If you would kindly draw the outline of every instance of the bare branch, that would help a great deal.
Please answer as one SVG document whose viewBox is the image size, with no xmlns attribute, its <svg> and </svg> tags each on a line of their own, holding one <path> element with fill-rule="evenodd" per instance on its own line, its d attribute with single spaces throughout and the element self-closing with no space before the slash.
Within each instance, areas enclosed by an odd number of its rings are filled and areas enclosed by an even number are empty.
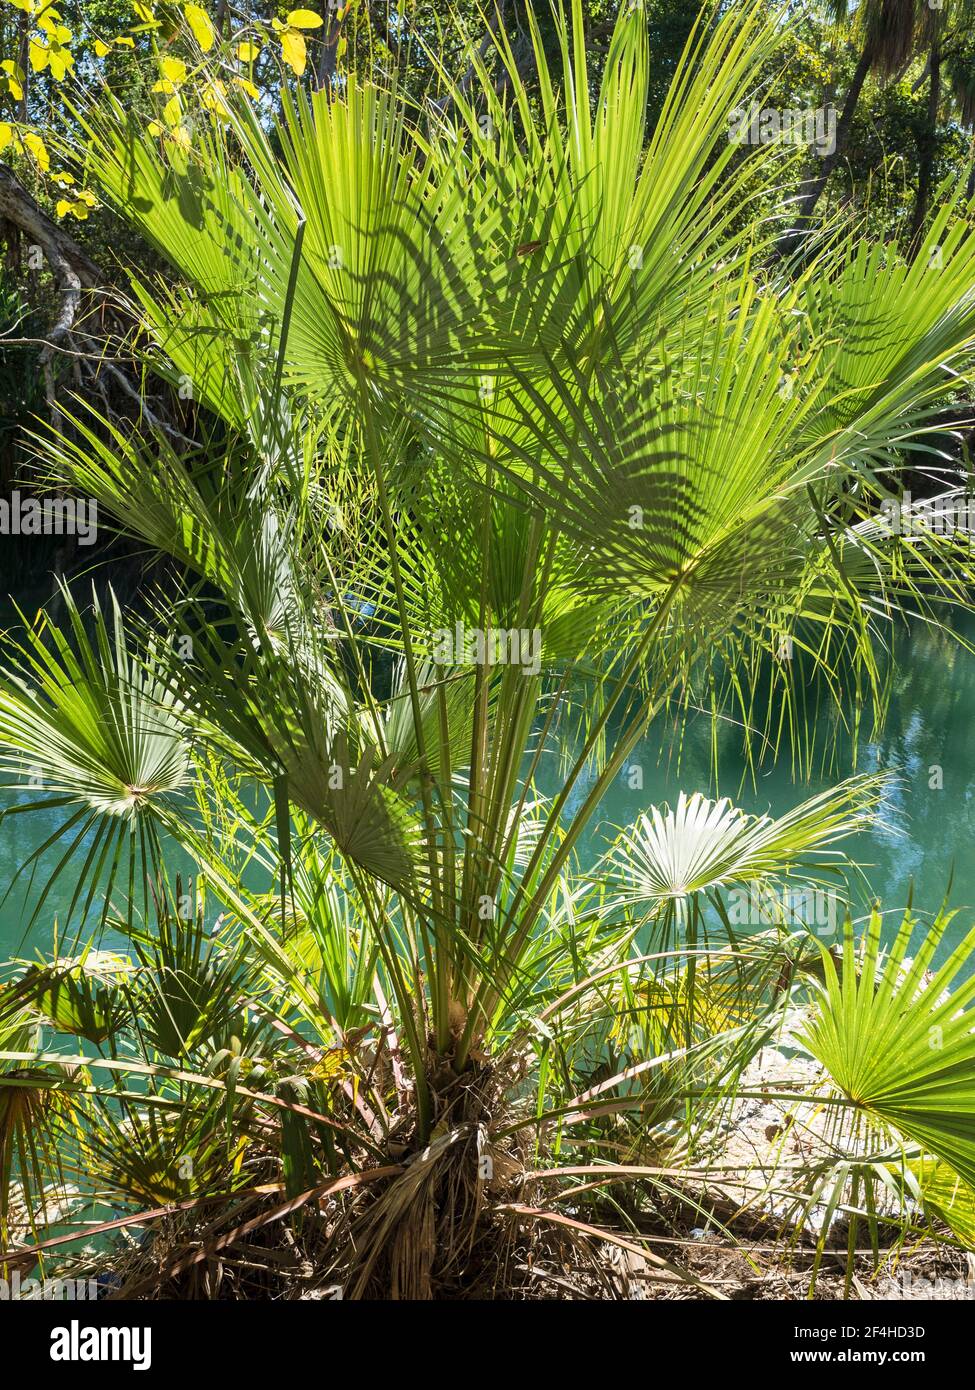
<svg viewBox="0 0 975 1390">
<path fill-rule="evenodd" d="M 0 162 L 0 215 L 23 232 L 32 243 L 40 247 L 52 270 L 60 295 L 60 304 L 56 319 L 47 332 L 47 343 L 39 355 L 45 383 L 45 393 L 50 406 L 54 407 L 54 381 L 52 363 L 54 350 L 70 335 L 77 316 L 83 289 L 101 283 L 104 276 L 68 233 L 44 213 L 24 186 L 7 166 Z"/>
</svg>

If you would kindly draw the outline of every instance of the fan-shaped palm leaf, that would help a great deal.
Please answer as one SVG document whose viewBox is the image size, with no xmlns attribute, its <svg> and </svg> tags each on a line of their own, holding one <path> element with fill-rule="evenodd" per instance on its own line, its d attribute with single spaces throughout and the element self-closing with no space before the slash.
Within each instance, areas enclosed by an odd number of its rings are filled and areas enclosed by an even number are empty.
<svg viewBox="0 0 975 1390">
<path fill-rule="evenodd" d="M 975 1034 L 969 1005 L 975 997 L 975 977 L 969 974 L 959 984 L 959 976 L 969 968 L 975 946 L 975 932 L 970 932 L 932 975 L 928 974 L 952 916 L 943 914 L 924 932 L 912 961 L 906 957 L 917 923 L 910 913 L 905 914 L 890 950 L 882 951 L 882 918 L 874 911 L 868 925 L 860 953 L 851 922 L 846 925 L 841 971 L 824 951 L 825 983 L 816 985 L 818 1008 L 799 1040 L 820 1060 L 846 1099 L 949 1165 L 970 1186 L 975 1186 Z"/>
<path fill-rule="evenodd" d="M 763 884 L 796 870 L 815 873 L 841 866 L 844 858 L 831 847 L 870 824 L 883 782 L 876 777 L 860 777 L 813 797 L 779 817 L 749 815 L 726 799 L 714 802 L 698 794 L 681 794 L 674 809 L 653 807 L 622 833 L 606 860 L 606 876 L 620 903 L 630 908 L 644 905 L 647 909 L 735 885 Z"/>
<path fill-rule="evenodd" d="M 15 786 L 32 790 L 31 800 L 7 809 L 8 815 L 42 807 L 66 809 L 71 813 L 56 833 L 32 855 L 25 868 L 60 840 L 68 845 L 33 910 L 35 920 L 53 884 L 73 857 L 83 856 L 69 913 L 87 889 L 86 911 L 98 886 L 104 887 L 106 912 L 122 858 L 128 857 L 130 901 L 134 891 L 137 861 L 142 864 L 142 892 L 146 895 L 146 874 L 158 860 L 157 819 L 171 799 L 189 784 L 189 754 L 182 708 L 162 674 L 159 650 L 151 649 L 142 661 L 130 653 L 117 601 L 112 593 L 113 632 L 96 597 L 91 610 L 92 637 L 68 589 L 61 591 L 71 630 L 70 642 L 45 616 L 12 646 L 17 669 L 0 683 L 0 765 Z"/>
</svg>

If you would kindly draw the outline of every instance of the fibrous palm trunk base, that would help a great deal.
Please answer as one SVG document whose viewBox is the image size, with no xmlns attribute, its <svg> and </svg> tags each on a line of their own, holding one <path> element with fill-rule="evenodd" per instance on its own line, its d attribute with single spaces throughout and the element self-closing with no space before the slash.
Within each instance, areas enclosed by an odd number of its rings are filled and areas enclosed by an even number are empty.
<svg viewBox="0 0 975 1390">
<path fill-rule="evenodd" d="M 512 1121 L 510 1099 L 514 1086 L 510 1068 L 478 1064 L 457 1075 L 446 1062 L 433 1063 L 429 1078 L 437 1116 L 428 1144 L 405 1160 L 403 1172 L 378 1191 L 365 1195 L 360 1209 L 350 1211 L 345 1228 L 336 1233 L 343 1250 L 335 1265 L 345 1297 L 413 1300 L 539 1296 L 540 1290 L 530 1270 L 541 1249 L 571 1278 L 573 1265 L 585 1267 L 585 1282 L 590 1285 L 595 1259 L 564 1231 L 539 1231 L 510 1208 L 531 1198 L 533 1185 L 528 1158 L 516 1134 L 502 1140 L 497 1136 Z"/>
<path fill-rule="evenodd" d="M 629 1297 L 628 1271 L 609 1247 L 566 1228 L 533 1220 L 524 1210 L 534 1206 L 538 1187 L 530 1172 L 535 1146 L 526 1154 L 517 1136 L 498 1137 L 513 1119 L 511 1073 L 480 1064 L 459 1075 L 445 1063 L 431 1068 L 431 1089 L 436 1103 L 435 1122 L 428 1144 L 397 1156 L 387 1177 L 287 1210 L 279 1194 L 241 1198 L 222 1208 L 180 1213 L 155 1224 L 147 1238 L 106 1254 L 99 1262 L 108 1298 L 219 1299 L 313 1298 L 403 1300 L 614 1298 Z"/>
</svg>

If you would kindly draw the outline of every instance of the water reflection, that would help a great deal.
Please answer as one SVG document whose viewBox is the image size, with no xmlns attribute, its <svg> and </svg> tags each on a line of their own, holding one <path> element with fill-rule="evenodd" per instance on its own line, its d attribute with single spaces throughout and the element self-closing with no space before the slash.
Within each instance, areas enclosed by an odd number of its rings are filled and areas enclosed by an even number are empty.
<svg viewBox="0 0 975 1390">
<path fill-rule="evenodd" d="M 950 903 L 960 911 L 950 938 L 954 942 L 975 919 L 975 745 L 975 656 L 930 626 L 918 626 L 897 635 L 889 715 L 881 737 L 860 747 L 856 760 L 857 771 L 887 770 L 897 774 L 882 809 L 882 823 L 848 843 L 848 852 L 864 866 L 869 886 L 861 887 L 859 908 L 874 894 L 888 911 L 903 908 L 913 881 L 915 906 L 931 913 L 939 907 L 954 872 Z M 605 799 L 582 849 L 583 856 L 597 854 L 614 825 L 625 824 L 653 802 L 674 801 L 679 789 L 729 794 L 749 811 L 780 813 L 853 771 L 849 746 L 841 748 L 835 773 L 804 782 L 793 776 L 788 757 L 743 783 L 745 767 L 738 733 L 729 726 L 719 735 L 718 780 L 715 786 L 709 728 L 704 717 L 695 718 L 678 744 L 670 730 L 656 726 L 631 757 L 643 770 L 643 789 L 632 789 L 626 767 Z M 15 874 L 56 830 L 64 813 L 51 810 L 4 817 L 0 825 L 0 891 L 9 893 L 0 907 L 0 958 L 23 950 L 25 931 L 46 874 L 64 851 L 52 848 L 36 869 L 24 873 L 11 889 Z M 36 946 L 49 946 L 55 917 L 62 921 L 77 884 L 65 876 L 50 896 L 29 941 Z M 542 770 L 547 791 L 557 787 L 557 761 L 553 756 Z"/>
</svg>

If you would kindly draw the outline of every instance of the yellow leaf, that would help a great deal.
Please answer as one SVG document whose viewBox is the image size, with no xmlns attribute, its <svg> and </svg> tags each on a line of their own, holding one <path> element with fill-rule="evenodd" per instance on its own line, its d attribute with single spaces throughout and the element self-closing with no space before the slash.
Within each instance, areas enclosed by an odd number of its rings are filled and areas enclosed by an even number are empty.
<svg viewBox="0 0 975 1390">
<path fill-rule="evenodd" d="M 14 140 L 14 134 L 12 126 L 6 122 L 0 122 L 0 151 L 4 150 Z"/>
<path fill-rule="evenodd" d="M 234 80 L 239 87 L 253 100 L 257 101 L 260 97 L 260 92 L 253 82 L 243 77 L 237 76 Z"/>
<path fill-rule="evenodd" d="M 229 118 L 230 111 L 225 98 L 225 89 L 222 83 L 217 81 L 203 93 L 203 104 L 222 119 Z"/>
<path fill-rule="evenodd" d="M 301 29 L 312 29 L 320 27 L 323 21 L 321 16 L 309 10 L 303 9 L 297 9 L 288 14 L 286 23 L 289 27 Z"/>
<path fill-rule="evenodd" d="M 62 186 L 68 186 L 75 182 L 74 177 L 69 171 L 63 170 L 51 175 L 53 181 Z"/>
<path fill-rule="evenodd" d="M 116 37 L 114 41 L 116 46 L 123 46 L 134 50 L 135 42 L 133 38 L 126 36 Z"/>
<path fill-rule="evenodd" d="M 149 122 L 147 129 L 149 134 L 155 138 L 163 134 L 163 126 L 157 121 L 154 120 Z"/>
<path fill-rule="evenodd" d="M 250 42 L 243 42 L 238 45 L 238 57 L 242 62 L 251 63 L 255 61 L 259 56 L 261 50 L 257 44 Z"/>
<path fill-rule="evenodd" d="M 96 38 L 94 42 L 94 49 L 97 57 L 105 57 L 110 51 L 111 46 L 100 39 Z"/>
<path fill-rule="evenodd" d="M 203 52 L 209 52 L 213 46 L 215 37 L 213 26 L 207 12 L 197 5 L 191 4 L 184 7 L 184 13 L 187 21 L 199 46 Z"/>
<path fill-rule="evenodd" d="M 12 60 L 7 59 L 0 63 L 0 69 L 3 75 L 0 79 L 0 88 L 10 94 L 16 102 L 23 98 L 23 88 L 22 83 L 23 75 L 17 64 Z"/>
<path fill-rule="evenodd" d="M 68 49 L 52 46 L 49 53 L 49 60 L 51 75 L 58 81 L 62 81 L 67 71 L 74 63 L 73 55 Z"/>
<path fill-rule="evenodd" d="M 60 16 L 52 10 L 48 10 L 41 15 L 36 22 L 38 26 L 60 44 L 64 45 L 70 43 L 72 36 L 71 31 L 60 23 Z"/>
<path fill-rule="evenodd" d="M 50 157 L 42 138 L 34 132 L 29 132 L 23 138 L 23 143 L 42 170 L 47 171 L 50 166 Z"/>
<path fill-rule="evenodd" d="M 286 30 L 281 36 L 283 58 L 299 77 L 304 71 L 306 66 L 306 47 L 303 35 L 296 30 Z"/>
<path fill-rule="evenodd" d="M 167 56 L 162 58 L 160 67 L 164 78 L 177 85 L 181 84 L 186 79 L 187 68 L 185 62 L 175 57 Z"/>
<path fill-rule="evenodd" d="M 29 57 L 31 66 L 35 71 L 40 72 L 47 67 L 49 55 L 49 51 L 46 45 L 41 44 L 31 38 L 29 45 Z"/>
<path fill-rule="evenodd" d="M 152 23 L 155 19 L 155 14 L 153 9 L 149 6 L 140 2 L 140 0 L 133 0 L 133 7 L 138 18 L 145 23 Z"/>
<path fill-rule="evenodd" d="M 315 1064 L 309 1071 L 308 1076 L 317 1080 L 328 1081 L 336 1079 L 351 1070 L 352 1055 L 344 1047 L 336 1047 L 328 1050 Z"/>
<path fill-rule="evenodd" d="M 172 97 L 165 105 L 163 109 L 163 118 L 167 125 L 171 127 L 175 127 L 179 125 L 181 116 L 181 103 L 178 95 Z"/>
<path fill-rule="evenodd" d="M 59 219 L 64 217 L 71 209 L 72 204 L 68 200 L 62 199 L 57 201 L 56 206 L 56 214 Z"/>
</svg>

